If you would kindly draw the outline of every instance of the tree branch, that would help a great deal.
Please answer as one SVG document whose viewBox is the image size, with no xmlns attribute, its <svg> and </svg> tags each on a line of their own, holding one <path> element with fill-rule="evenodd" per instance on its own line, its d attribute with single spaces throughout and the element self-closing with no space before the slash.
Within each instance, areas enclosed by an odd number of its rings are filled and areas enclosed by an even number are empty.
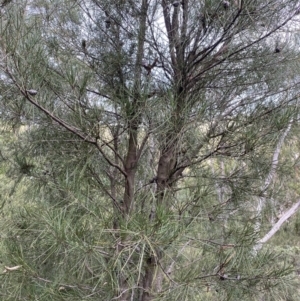
<svg viewBox="0 0 300 301">
<path fill-rule="evenodd" d="M 290 209 L 286 211 L 278 221 L 266 235 L 261 239 L 260 239 L 254 247 L 254 252 L 256 253 L 262 248 L 263 244 L 267 242 L 281 227 L 286 220 L 287 220 L 294 214 L 299 210 L 300 206 L 300 199 L 298 202 L 293 205 Z"/>
</svg>

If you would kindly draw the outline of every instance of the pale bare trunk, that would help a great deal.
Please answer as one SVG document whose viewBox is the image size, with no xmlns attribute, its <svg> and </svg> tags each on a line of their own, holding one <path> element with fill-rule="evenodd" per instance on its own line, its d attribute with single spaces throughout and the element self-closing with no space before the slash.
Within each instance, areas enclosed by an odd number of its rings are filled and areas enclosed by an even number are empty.
<svg viewBox="0 0 300 301">
<path fill-rule="evenodd" d="M 257 220 L 255 227 L 256 232 L 259 233 L 261 228 L 261 215 L 266 203 L 266 199 L 265 194 L 267 190 L 270 186 L 275 176 L 279 161 L 279 156 L 281 151 L 286 137 L 290 131 L 292 125 L 293 119 L 291 119 L 285 131 L 284 131 L 277 144 L 273 155 L 270 169 L 268 174 L 262 187 L 261 188 L 261 195 L 258 197 L 257 202 L 257 206 L 256 210 Z"/>
</svg>

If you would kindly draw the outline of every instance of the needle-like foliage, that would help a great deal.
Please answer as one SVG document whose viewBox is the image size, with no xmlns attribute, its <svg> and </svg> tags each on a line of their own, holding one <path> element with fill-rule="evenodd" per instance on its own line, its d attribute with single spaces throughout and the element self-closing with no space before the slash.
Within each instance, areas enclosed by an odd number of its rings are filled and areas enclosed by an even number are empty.
<svg viewBox="0 0 300 301">
<path fill-rule="evenodd" d="M 229 1 L 209 0 L 139 0 L 31 1 L 14 1 L 2 5 L 0 21 L 0 114 L 3 130 L 9 125 L 11 135 L 3 144 L 2 160 L 6 178 L 13 181 L 2 207 L 0 256 L 4 268 L 0 278 L 0 300 L 102 300 L 133 301 L 176 300 L 284 300 L 291 295 L 290 267 L 282 254 L 263 246 L 266 234 L 278 221 L 270 215 L 278 215 L 280 201 L 288 207 L 295 203 L 295 209 L 285 214 L 283 222 L 299 208 L 294 195 L 282 201 L 284 186 L 280 187 L 284 164 L 278 159 L 298 116 L 298 98 L 299 94 L 297 40 L 294 31 L 299 21 L 300 4 L 293 0 L 233 0 Z"/>
</svg>

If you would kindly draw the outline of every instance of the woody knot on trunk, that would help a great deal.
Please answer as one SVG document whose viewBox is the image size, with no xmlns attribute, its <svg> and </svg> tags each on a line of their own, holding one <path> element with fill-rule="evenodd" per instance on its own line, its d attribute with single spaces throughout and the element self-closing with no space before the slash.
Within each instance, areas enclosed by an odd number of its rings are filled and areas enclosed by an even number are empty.
<svg viewBox="0 0 300 301">
<path fill-rule="evenodd" d="M 158 61 L 158 58 L 155 58 L 154 62 L 152 64 L 148 64 L 145 62 L 142 63 L 142 65 L 147 71 L 147 75 L 150 75 L 151 71 L 156 65 Z"/>
</svg>

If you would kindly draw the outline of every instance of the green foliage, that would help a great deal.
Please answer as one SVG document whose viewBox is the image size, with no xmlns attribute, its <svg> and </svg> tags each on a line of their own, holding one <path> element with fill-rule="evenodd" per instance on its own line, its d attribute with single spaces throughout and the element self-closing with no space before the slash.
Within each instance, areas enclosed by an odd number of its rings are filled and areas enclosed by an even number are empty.
<svg viewBox="0 0 300 301">
<path fill-rule="evenodd" d="M 256 252 L 257 242 L 272 228 L 279 216 L 295 202 L 299 190 L 290 167 L 297 169 L 299 156 L 296 136 L 298 111 L 297 54 L 293 43 L 276 51 L 279 42 L 284 41 L 297 18 L 295 1 L 288 0 L 252 1 L 190 1 L 177 2 L 157 1 L 59 1 L 15 1 L 4 6 L 0 24 L 0 55 L 1 123 L 3 127 L 1 138 L 0 196 L 1 204 L 0 281 L 1 300 L 125 300 L 143 301 L 166 300 L 295 300 L 292 262 L 287 256 L 297 257 L 298 245 L 283 247 L 285 225 L 278 235 L 278 240 Z M 292 239 L 298 236 L 299 226 L 296 218 L 292 223 Z M 32 89 L 38 91 L 35 95 L 28 93 Z"/>
</svg>

